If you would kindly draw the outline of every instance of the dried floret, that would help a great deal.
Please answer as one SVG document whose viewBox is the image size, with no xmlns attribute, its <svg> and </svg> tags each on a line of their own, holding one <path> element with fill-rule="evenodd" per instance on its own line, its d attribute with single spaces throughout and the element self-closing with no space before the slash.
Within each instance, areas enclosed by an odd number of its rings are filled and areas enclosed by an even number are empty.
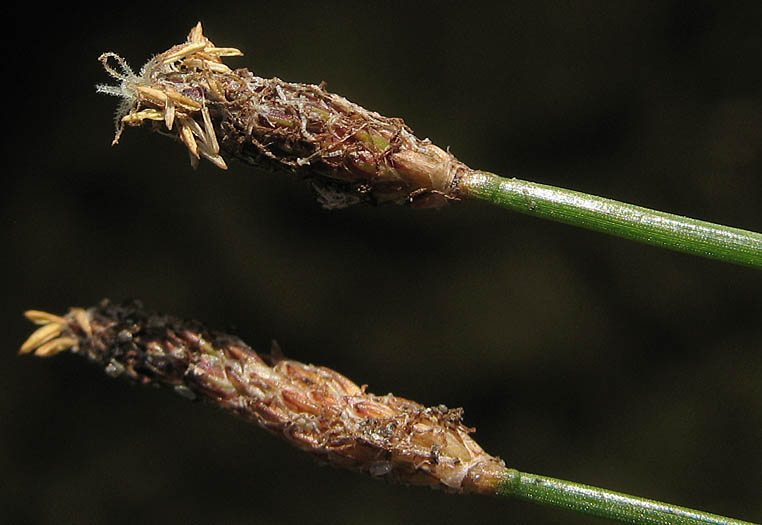
<svg viewBox="0 0 762 525">
<path fill-rule="evenodd" d="M 430 407 L 390 394 L 382 396 L 373 395 L 344 376 L 326 367 L 305 364 L 285 358 L 277 352 L 261 356 L 236 337 L 208 330 L 197 321 L 186 321 L 145 311 L 139 303 L 115 304 L 104 301 L 92 309 L 73 308 L 62 317 L 31 310 L 25 315 L 36 323 L 45 322 L 21 347 L 21 352 L 47 357 L 66 351 L 85 356 L 102 366 L 109 375 L 120 376 L 139 383 L 170 387 L 185 397 L 202 399 L 256 423 L 329 464 L 363 472 L 389 481 L 434 487 L 456 492 L 494 493 L 506 470 L 503 461 L 486 453 L 469 435 L 474 430 L 462 424 L 462 410 L 443 406 Z"/>
<path fill-rule="evenodd" d="M 206 38 L 200 23 L 192 29 L 185 42 L 155 56 L 136 74 L 116 53 L 104 53 L 100 58 L 106 71 L 120 83 L 116 86 L 99 85 L 98 92 L 119 96 L 124 100 L 118 109 L 114 145 L 118 142 L 125 124 L 134 126 L 149 122 L 158 131 L 175 137 L 187 147 L 193 167 L 202 156 L 224 170 L 227 166 L 225 158 L 235 158 L 256 166 L 297 173 L 311 180 L 324 207 L 342 207 L 359 202 L 384 203 L 411 203 L 417 206 L 438 206 L 455 197 L 458 180 L 470 169 L 448 152 L 425 140 L 418 139 L 401 119 L 385 117 L 355 104 L 338 95 L 327 92 L 324 85 L 288 83 L 277 78 L 263 79 L 244 69 L 230 70 L 220 58 L 243 54 L 235 48 L 219 48 Z"/>
</svg>

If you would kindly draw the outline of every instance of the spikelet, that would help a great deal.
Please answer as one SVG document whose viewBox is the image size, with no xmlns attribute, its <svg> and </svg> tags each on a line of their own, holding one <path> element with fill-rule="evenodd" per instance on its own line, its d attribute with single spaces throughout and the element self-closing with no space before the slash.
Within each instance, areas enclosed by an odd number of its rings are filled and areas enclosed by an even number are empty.
<svg viewBox="0 0 762 525">
<path fill-rule="evenodd" d="M 137 126 L 148 123 L 156 130 L 174 137 L 185 145 L 194 168 L 203 157 L 224 170 L 227 166 L 225 158 L 234 158 L 255 166 L 299 174 L 310 180 L 322 204 L 330 209 L 358 203 L 410 203 L 420 207 L 435 207 L 455 198 L 458 180 L 470 169 L 448 152 L 425 140 L 418 139 L 401 119 L 384 117 L 325 90 L 325 85 L 288 83 L 276 78 L 264 80 L 245 69 L 232 70 L 222 62 L 222 57 L 243 55 L 238 49 L 217 47 L 205 37 L 200 23 L 192 29 L 185 42 L 155 56 L 136 74 L 116 53 L 104 53 L 100 58 L 106 71 L 121 84 L 96 86 L 99 92 L 119 96 L 124 100 L 117 111 L 115 145 L 126 125 Z"/>
<path fill-rule="evenodd" d="M 138 302 L 117 305 L 105 301 L 90 309 L 72 308 L 63 318 L 37 311 L 26 312 L 27 317 L 42 325 L 21 347 L 21 352 L 47 357 L 69 350 L 100 364 L 110 376 L 122 376 L 138 383 L 153 383 L 171 388 L 186 397 L 202 399 L 256 423 L 329 464 L 358 471 L 393 482 L 442 488 L 449 491 L 493 494 L 507 469 L 502 461 L 486 453 L 469 435 L 474 430 L 463 425 L 461 409 L 449 409 L 443 405 L 427 408 L 415 402 L 392 395 L 375 396 L 334 370 L 286 359 L 278 353 L 261 356 L 236 337 L 208 330 L 197 321 L 186 321 L 145 311 Z"/>
</svg>

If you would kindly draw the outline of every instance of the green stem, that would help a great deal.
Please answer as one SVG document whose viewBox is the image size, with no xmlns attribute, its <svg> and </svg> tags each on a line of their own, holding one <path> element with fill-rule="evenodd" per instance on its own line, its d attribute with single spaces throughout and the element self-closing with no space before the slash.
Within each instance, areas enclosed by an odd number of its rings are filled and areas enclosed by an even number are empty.
<svg viewBox="0 0 762 525">
<path fill-rule="evenodd" d="M 474 171 L 463 176 L 458 186 L 458 196 L 481 199 L 519 212 L 610 234 L 644 243 L 727 262 L 762 269 L 762 234 L 657 211 L 571 190 L 519 180 L 504 178 L 488 172 Z"/>
<path fill-rule="evenodd" d="M 558 507 L 619 522 L 640 525 L 696 525 L 700 524 L 731 525 L 753 525 L 746 522 L 637 497 L 595 487 L 557 479 L 520 472 L 509 468 L 505 479 L 498 486 L 498 495 L 515 497 L 551 506 Z"/>
</svg>

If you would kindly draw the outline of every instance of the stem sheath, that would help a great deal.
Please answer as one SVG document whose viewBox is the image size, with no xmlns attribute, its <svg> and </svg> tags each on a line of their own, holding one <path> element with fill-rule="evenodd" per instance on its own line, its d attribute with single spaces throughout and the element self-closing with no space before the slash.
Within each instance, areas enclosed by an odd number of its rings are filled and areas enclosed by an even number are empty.
<svg viewBox="0 0 762 525">
<path fill-rule="evenodd" d="M 724 525 L 753 525 L 747 522 L 624 494 L 600 488 L 509 469 L 506 476 L 498 488 L 498 495 L 516 497 L 545 505 L 557 507 L 624 523 L 640 525 L 697 525 L 701 524 Z"/>
<path fill-rule="evenodd" d="M 505 178 L 484 171 L 473 171 L 463 175 L 458 186 L 459 196 L 484 200 L 515 211 L 605 233 L 664 248 L 755 268 L 762 269 L 762 234 L 680 216 L 575 191 L 511 178 Z"/>
</svg>

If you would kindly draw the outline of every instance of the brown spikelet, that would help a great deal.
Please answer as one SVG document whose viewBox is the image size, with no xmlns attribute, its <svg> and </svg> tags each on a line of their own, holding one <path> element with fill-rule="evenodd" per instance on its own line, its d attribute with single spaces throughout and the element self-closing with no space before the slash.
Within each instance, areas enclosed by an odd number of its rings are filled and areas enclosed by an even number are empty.
<svg viewBox="0 0 762 525">
<path fill-rule="evenodd" d="M 389 481 L 442 488 L 454 492 L 493 493 L 506 468 L 502 461 L 487 454 L 468 434 L 474 430 L 463 425 L 461 409 L 449 409 L 443 405 L 427 408 L 415 402 L 389 394 L 380 397 L 369 393 L 342 375 L 325 367 L 304 364 L 278 355 L 260 356 L 235 336 L 207 330 L 197 321 L 186 321 L 145 311 L 138 302 L 119 305 L 105 301 L 90 309 L 72 308 L 63 318 L 30 310 L 26 316 L 33 320 L 45 319 L 49 321 L 22 345 L 22 352 L 50 356 L 68 349 L 97 363 L 111 376 L 122 376 L 140 383 L 152 383 L 172 388 L 184 396 L 204 400 L 252 421 L 330 464 L 363 472 Z"/>
<path fill-rule="evenodd" d="M 438 206 L 455 197 L 458 180 L 470 169 L 448 152 L 414 135 L 401 119 L 385 117 L 326 91 L 324 85 L 289 83 L 276 78 L 268 79 L 257 77 L 246 69 L 232 70 L 222 62 L 222 57 L 243 55 L 238 49 L 217 47 L 205 37 L 200 23 L 190 31 L 187 41 L 153 57 L 137 75 L 115 53 L 105 53 L 99 58 L 108 73 L 121 82 L 119 86 L 99 85 L 98 91 L 124 98 L 117 117 L 117 132 L 113 143 L 118 141 L 125 124 L 133 126 L 150 123 L 155 130 L 173 136 L 187 147 L 194 167 L 202 156 L 224 170 L 227 166 L 225 159 L 234 158 L 253 165 L 300 174 L 310 180 L 325 207 L 343 207 L 359 202 L 382 203 L 386 202 L 409 203 L 425 207 Z M 118 64 L 116 70 L 109 62 L 113 60 Z"/>
</svg>

